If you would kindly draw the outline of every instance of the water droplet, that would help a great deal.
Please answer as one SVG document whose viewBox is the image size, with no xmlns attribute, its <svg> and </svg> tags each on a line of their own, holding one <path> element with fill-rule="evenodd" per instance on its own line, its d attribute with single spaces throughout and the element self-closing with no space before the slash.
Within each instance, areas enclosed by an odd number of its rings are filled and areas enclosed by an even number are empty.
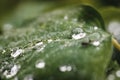
<svg viewBox="0 0 120 80">
<path fill-rule="evenodd" d="M 95 25 L 94 30 L 97 30 L 99 28 L 96 26 Z"/>
<path fill-rule="evenodd" d="M 115 80 L 115 76 L 111 74 L 111 75 L 108 76 L 108 80 Z"/>
<path fill-rule="evenodd" d="M 99 41 L 95 41 L 91 43 L 95 46 L 99 46 L 100 44 L 100 42 Z"/>
<path fill-rule="evenodd" d="M 70 66 L 63 65 L 65 66 L 62 66 L 58 69 L 62 72 L 68 72 L 72 70 L 72 67 Z"/>
<path fill-rule="evenodd" d="M 86 36 L 86 33 L 81 33 L 77 34 L 73 34 L 72 36 L 72 39 L 77 39 L 75 40 L 83 38 Z"/>
<path fill-rule="evenodd" d="M 116 76 L 119 77 L 120 77 L 120 70 L 116 71 Z"/>
<path fill-rule="evenodd" d="M 3 74 L 7 79 L 14 77 L 18 72 L 21 67 L 20 65 L 15 65 L 11 68 L 10 72 L 9 70 L 5 70 Z"/>
<path fill-rule="evenodd" d="M 43 69 L 44 68 L 46 63 L 44 61 L 40 61 L 36 63 L 35 66 L 36 68 Z"/>
<path fill-rule="evenodd" d="M 5 50 L 3 50 L 2 53 L 3 54 L 7 51 Z"/>
<path fill-rule="evenodd" d="M 33 77 L 33 75 L 31 74 L 26 76 L 25 76 L 24 80 L 34 80 Z"/>
<path fill-rule="evenodd" d="M 40 42 L 34 45 L 37 46 L 37 47 L 43 45 L 43 42 Z"/>
<path fill-rule="evenodd" d="M 68 16 L 66 14 L 64 17 L 64 20 L 68 20 Z"/>
<path fill-rule="evenodd" d="M 54 40 L 50 39 L 49 38 L 48 43 L 50 43 Z"/>
<path fill-rule="evenodd" d="M 40 43 L 35 44 L 34 48 L 38 51 L 36 52 L 40 52 L 43 51 L 46 45 L 42 42 L 38 42 Z"/>
<path fill-rule="evenodd" d="M 16 51 L 11 53 L 11 56 L 15 58 L 19 56 L 20 54 L 24 53 L 24 50 L 23 49 L 20 49 L 16 50 Z"/>
</svg>

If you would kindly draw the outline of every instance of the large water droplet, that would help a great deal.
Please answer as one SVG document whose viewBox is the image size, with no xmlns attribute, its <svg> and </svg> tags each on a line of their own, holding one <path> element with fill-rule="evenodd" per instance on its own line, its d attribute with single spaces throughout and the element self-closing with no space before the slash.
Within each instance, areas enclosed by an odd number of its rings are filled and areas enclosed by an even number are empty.
<svg viewBox="0 0 120 80">
<path fill-rule="evenodd" d="M 78 34 L 74 34 L 72 35 L 72 39 L 77 39 L 75 40 L 80 39 L 81 39 L 85 37 L 86 35 L 86 33 L 80 33 Z"/>
<path fill-rule="evenodd" d="M 24 53 L 24 50 L 23 49 L 20 49 L 16 50 L 14 53 L 14 50 L 11 54 L 11 56 L 15 58 L 19 56 L 20 54 Z"/>
<path fill-rule="evenodd" d="M 7 79 L 14 77 L 18 72 L 21 67 L 20 65 L 15 65 L 10 69 L 12 70 L 5 70 L 3 74 Z"/>
<path fill-rule="evenodd" d="M 60 66 L 59 69 L 61 72 L 68 72 L 72 70 L 72 66 L 71 66 L 63 65 L 65 66 Z"/>
<path fill-rule="evenodd" d="M 43 61 L 38 61 L 35 65 L 36 68 L 43 69 L 45 67 L 46 63 Z"/>
</svg>

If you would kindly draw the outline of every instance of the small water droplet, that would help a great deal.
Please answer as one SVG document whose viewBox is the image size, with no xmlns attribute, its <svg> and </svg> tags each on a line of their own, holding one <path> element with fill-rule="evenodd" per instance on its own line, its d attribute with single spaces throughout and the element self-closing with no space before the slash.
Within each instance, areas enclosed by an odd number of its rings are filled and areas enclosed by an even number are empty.
<svg viewBox="0 0 120 80">
<path fill-rule="evenodd" d="M 95 41 L 91 43 L 95 46 L 99 46 L 100 45 L 100 41 Z"/>
<path fill-rule="evenodd" d="M 43 42 L 38 42 L 40 43 L 36 43 L 35 46 L 39 46 L 43 45 Z"/>
<path fill-rule="evenodd" d="M 72 70 L 72 67 L 70 66 L 63 65 L 65 66 L 60 66 L 59 69 L 61 72 L 68 72 Z"/>
<path fill-rule="evenodd" d="M 46 63 L 44 61 L 40 61 L 36 63 L 35 66 L 36 68 L 43 69 L 45 67 Z"/>
<path fill-rule="evenodd" d="M 40 52 L 43 51 L 46 45 L 42 42 L 40 42 L 34 45 L 36 46 L 32 47 L 34 48 L 38 51 L 36 52 Z"/>
<path fill-rule="evenodd" d="M 85 37 L 86 35 L 86 33 L 80 33 L 78 34 L 74 34 L 72 35 L 72 39 L 77 39 L 75 40 L 80 39 L 81 39 Z"/>
<path fill-rule="evenodd" d="M 116 71 L 116 76 L 119 77 L 120 77 L 120 70 Z"/>
<path fill-rule="evenodd" d="M 21 67 L 20 65 L 15 65 L 10 69 L 12 70 L 5 70 L 3 74 L 7 79 L 14 77 L 18 72 Z"/>
<path fill-rule="evenodd" d="M 115 80 L 115 76 L 111 74 L 111 75 L 108 76 L 108 80 Z"/>
<path fill-rule="evenodd" d="M 15 58 L 19 56 L 20 54 L 24 53 L 24 50 L 23 49 L 20 49 L 16 50 L 16 51 L 11 53 L 11 56 Z"/>
<path fill-rule="evenodd" d="M 64 17 L 64 20 L 68 20 L 68 16 L 66 14 Z"/>
<path fill-rule="evenodd" d="M 3 54 L 7 51 L 5 50 L 3 50 L 2 53 Z"/>
<path fill-rule="evenodd" d="M 33 77 L 33 75 L 31 74 L 26 76 L 25 76 L 24 80 L 34 80 Z"/>
<path fill-rule="evenodd" d="M 48 43 L 50 43 L 54 40 L 50 39 L 49 38 Z"/>
</svg>

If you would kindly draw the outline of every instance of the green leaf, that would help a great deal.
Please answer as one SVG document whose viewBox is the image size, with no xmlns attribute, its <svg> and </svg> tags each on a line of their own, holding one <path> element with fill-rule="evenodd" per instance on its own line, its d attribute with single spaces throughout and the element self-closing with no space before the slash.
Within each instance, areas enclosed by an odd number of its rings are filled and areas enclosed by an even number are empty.
<svg viewBox="0 0 120 80">
<path fill-rule="evenodd" d="M 110 59 L 112 50 L 111 47 L 111 36 L 107 33 L 104 30 L 104 28 L 103 21 L 100 15 L 96 10 L 91 7 L 82 5 L 83 6 L 78 6 L 68 7 L 52 11 L 48 13 L 42 15 L 36 20 L 33 23 L 29 24 L 29 27 L 12 29 L 12 30 L 5 33 L 5 35 L 0 37 L 1 50 L 0 61 L 1 65 L 0 66 L 0 74 L 1 79 L 10 80 L 18 79 L 21 80 L 27 80 L 32 79 L 37 80 L 41 79 L 42 80 L 104 80 L 105 78 L 105 72 Z M 12 31 L 14 31 L 14 35 L 13 33 Z"/>
</svg>

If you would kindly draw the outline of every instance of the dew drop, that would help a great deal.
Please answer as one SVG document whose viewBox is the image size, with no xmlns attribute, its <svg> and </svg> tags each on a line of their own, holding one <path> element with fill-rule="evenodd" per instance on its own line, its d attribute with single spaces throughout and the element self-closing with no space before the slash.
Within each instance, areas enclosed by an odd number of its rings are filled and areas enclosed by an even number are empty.
<svg viewBox="0 0 120 80">
<path fill-rule="evenodd" d="M 49 38 L 48 43 L 50 43 L 54 40 L 50 39 Z"/>
<path fill-rule="evenodd" d="M 24 53 L 24 50 L 23 49 L 20 49 L 16 50 L 16 51 L 11 53 L 11 56 L 15 58 L 19 56 L 20 54 Z"/>
<path fill-rule="evenodd" d="M 5 50 L 3 50 L 2 53 L 3 54 L 7 51 Z"/>
<path fill-rule="evenodd" d="M 7 79 L 14 77 L 18 72 L 21 67 L 20 65 L 15 65 L 11 68 L 10 72 L 9 70 L 5 70 L 3 74 Z"/>
<path fill-rule="evenodd" d="M 99 41 L 95 41 L 91 43 L 95 46 L 99 46 L 100 44 L 100 42 Z"/>
<path fill-rule="evenodd" d="M 60 66 L 59 69 L 61 72 L 68 72 L 72 70 L 72 67 L 70 66 L 63 65 L 65 66 Z"/>
<path fill-rule="evenodd" d="M 77 39 L 75 40 L 80 39 L 81 39 L 85 37 L 86 35 L 86 33 L 80 33 L 78 34 L 74 34 L 72 35 L 72 39 Z"/>
<path fill-rule="evenodd" d="M 43 69 L 44 68 L 46 63 L 44 61 L 40 61 L 36 63 L 35 66 L 36 68 Z"/>
<path fill-rule="evenodd" d="M 35 44 L 34 48 L 38 51 L 36 52 L 40 52 L 44 50 L 45 46 L 46 45 L 42 42 L 38 42 L 40 43 Z"/>
<path fill-rule="evenodd" d="M 116 71 L 116 76 L 119 77 L 120 77 L 120 70 Z"/>
<path fill-rule="evenodd" d="M 43 42 L 38 42 L 40 43 L 35 44 L 35 46 L 39 46 L 43 45 Z"/>
</svg>

